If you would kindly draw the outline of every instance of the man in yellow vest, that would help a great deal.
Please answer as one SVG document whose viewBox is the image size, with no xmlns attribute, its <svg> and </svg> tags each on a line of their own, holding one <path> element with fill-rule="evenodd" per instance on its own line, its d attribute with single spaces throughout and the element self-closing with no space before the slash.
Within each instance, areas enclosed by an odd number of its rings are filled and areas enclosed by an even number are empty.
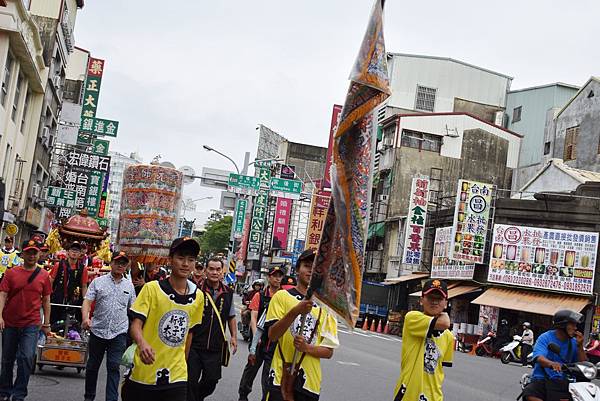
<svg viewBox="0 0 600 401">
<path fill-rule="evenodd" d="M 14 237 L 7 236 L 4 240 L 5 245 L 0 251 L 0 278 L 3 276 L 6 270 L 11 268 L 15 265 L 19 264 L 18 250 L 14 248 Z"/>
</svg>

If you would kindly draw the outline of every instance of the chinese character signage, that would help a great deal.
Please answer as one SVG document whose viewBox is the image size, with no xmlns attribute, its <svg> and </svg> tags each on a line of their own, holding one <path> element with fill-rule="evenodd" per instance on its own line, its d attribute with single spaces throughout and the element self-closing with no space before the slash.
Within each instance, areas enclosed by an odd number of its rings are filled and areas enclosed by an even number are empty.
<svg viewBox="0 0 600 401">
<path fill-rule="evenodd" d="M 483 263 L 487 229 L 489 221 L 490 206 L 492 198 L 493 185 L 473 181 L 463 180 L 459 180 L 457 193 L 452 235 L 453 239 L 453 245 L 451 248 L 450 258 L 456 261 L 463 261 L 477 263 Z"/>
<path fill-rule="evenodd" d="M 243 199 L 238 199 L 236 207 L 235 216 L 234 232 L 234 236 L 241 236 L 243 232 L 247 206 L 249 200 Z"/>
<path fill-rule="evenodd" d="M 591 295 L 593 291 L 594 276 L 599 236 L 597 232 L 589 232 L 569 231 L 546 228 L 495 224 L 494 228 L 493 243 L 491 254 L 488 281 L 511 285 Z"/>
<path fill-rule="evenodd" d="M 96 114 L 103 71 L 104 69 L 104 60 L 102 60 L 90 57 L 88 60 L 88 66 L 86 79 L 84 85 L 84 93 L 82 109 L 82 118 L 94 118 Z"/>
<path fill-rule="evenodd" d="M 310 249 L 317 250 L 320 242 L 327 213 L 329 206 L 331 192 L 325 191 L 319 191 L 317 194 L 313 195 L 306 240 L 306 249 Z"/>
<path fill-rule="evenodd" d="M 437 228 L 435 238 L 433 252 L 431 272 L 431 278 L 452 279 L 473 279 L 475 264 L 466 264 L 460 261 L 454 261 L 449 258 L 450 248 L 453 244 L 452 237 L 452 227 Z"/>
<path fill-rule="evenodd" d="M 259 177 L 249 176 L 242 175 L 234 173 L 230 173 L 228 180 L 228 191 L 233 192 L 238 194 L 253 195 L 257 195 L 260 187 L 260 181 Z"/>
<path fill-rule="evenodd" d="M 66 162 L 69 168 L 75 171 L 97 171 L 105 173 L 108 173 L 110 169 L 110 163 L 111 159 L 109 156 L 105 156 L 73 150 L 66 155 Z"/>
<path fill-rule="evenodd" d="M 273 225 L 273 232 L 272 249 L 287 249 L 288 235 L 289 223 L 293 200 L 284 198 L 278 198 L 276 207 L 274 224 Z"/>
<path fill-rule="evenodd" d="M 403 264 L 420 265 L 422 257 L 422 247 L 425 234 L 425 229 L 428 201 L 429 181 L 429 177 L 422 177 L 420 178 L 413 178 L 411 187 L 410 200 L 406 224 L 404 252 L 403 255 Z"/>
<path fill-rule="evenodd" d="M 46 206 L 63 206 L 73 208 L 75 207 L 75 191 L 53 186 L 48 186 L 47 190 L 46 201 Z"/>
<path fill-rule="evenodd" d="M 298 180 L 292 180 L 275 177 L 271 179 L 270 184 L 271 196 L 278 197 L 283 197 L 291 199 L 299 199 L 302 189 L 302 182 Z"/>
<path fill-rule="evenodd" d="M 260 189 L 258 194 L 255 199 L 252 211 L 252 217 L 250 225 L 250 231 L 248 241 L 248 245 L 247 260 L 260 260 L 261 244 L 263 237 L 264 223 L 267 212 L 269 195 L 269 190 L 268 190 L 271 177 L 271 172 L 270 168 L 259 168 L 259 185 Z"/>
<path fill-rule="evenodd" d="M 97 139 L 93 139 L 92 144 L 92 153 L 98 154 L 99 155 L 106 156 L 108 155 L 109 145 L 109 141 L 105 140 Z"/>
<path fill-rule="evenodd" d="M 118 132 L 119 122 L 111 120 L 103 119 L 92 117 L 82 117 L 81 122 L 80 131 L 91 134 L 105 136 L 116 137 Z"/>
</svg>

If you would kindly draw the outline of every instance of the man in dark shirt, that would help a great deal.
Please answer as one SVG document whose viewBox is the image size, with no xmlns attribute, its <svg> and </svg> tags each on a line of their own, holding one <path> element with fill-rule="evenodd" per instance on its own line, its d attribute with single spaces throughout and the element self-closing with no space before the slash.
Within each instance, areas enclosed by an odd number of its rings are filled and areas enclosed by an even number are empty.
<svg viewBox="0 0 600 401">
<path fill-rule="evenodd" d="M 192 329 L 193 337 L 187 362 L 188 368 L 188 386 L 187 401 L 202 401 L 214 392 L 217 384 L 221 377 L 223 348 L 226 344 L 225 331 L 225 325 L 229 326 L 231 351 L 234 355 L 237 350 L 237 332 L 235 316 L 235 307 L 233 303 L 233 291 L 223 284 L 221 279 L 224 266 L 221 258 L 213 258 L 206 263 L 206 277 L 201 287 L 205 297 L 204 314 L 201 324 Z"/>
</svg>

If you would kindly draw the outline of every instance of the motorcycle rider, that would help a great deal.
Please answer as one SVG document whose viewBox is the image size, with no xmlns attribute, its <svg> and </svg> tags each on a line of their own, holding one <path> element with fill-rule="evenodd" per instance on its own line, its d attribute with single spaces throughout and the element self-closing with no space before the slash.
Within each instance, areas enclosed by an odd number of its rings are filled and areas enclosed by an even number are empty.
<svg viewBox="0 0 600 401">
<path fill-rule="evenodd" d="M 492 326 L 489 321 L 489 317 L 487 315 L 483 315 L 482 318 L 482 333 L 480 339 L 485 339 L 492 331 Z"/>
<path fill-rule="evenodd" d="M 553 329 L 541 334 L 535 344 L 533 354 L 535 363 L 530 383 L 523 389 L 523 400 L 528 401 L 551 401 L 565 399 L 571 399 L 568 388 L 569 384 L 562 371 L 562 364 L 588 360 L 583 347 L 583 334 L 577 330 L 577 325 L 582 323 L 584 318 L 582 314 L 571 310 L 558 310 L 552 318 Z M 560 354 L 551 351 L 548 346 L 552 343 L 560 346 Z"/>
<path fill-rule="evenodd" d="M 527 357 L 533 348 L 534 340 L 534 334 L 531 328 L 531 324 L 528 322 L 523 322 L 523 332 L 521 342 L 521 360 L 522 366 L 527 366 Z"/>
<path fill-rule="evenodd" d="M 250 338 L 255 330 L 251 327 L 251 311 L 249 307 L 251 302 L 255 295 L 261 291 L 264 283 L 262 279 L 257 279 L 253 281 L 251 288 L 253 288 L 246 292 L 242 298 L 242 303 L 243 307 L 240 313 L 241 322 L 244 328 L 249 328 L 250 334 Z"/>
<path fill-rule="evenodd" d="M 586 347 L 585 350 L 587 354 L 589 361 L 595 364 L 600 362 L 600 341 L 599 334 L 596 332 L 591 333 L 589 342 Z"/>
</svg>

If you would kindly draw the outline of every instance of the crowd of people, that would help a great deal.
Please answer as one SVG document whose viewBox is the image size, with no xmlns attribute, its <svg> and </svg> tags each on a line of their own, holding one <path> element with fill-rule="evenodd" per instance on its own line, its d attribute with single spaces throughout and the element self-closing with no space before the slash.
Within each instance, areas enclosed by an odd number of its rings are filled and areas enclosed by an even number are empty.
<svg viewBox="0 0 600 401">
<path fill-rule="evenodd" d="M 222 370 L 237 351 L 237 329 L 233 290 L 223 282 L 224 262 L 218 257 L 208 259 L 204 264 L 198 263 L 199 247 L 195 240 L 185 237 L 174 240 L 170 246 L 168 267 L 150 265 L 132 274 L 132 259 L 124 252 L 113 252 L 107 275 L 92 275 L 88 269 L 85 245 L 75 242 L 68 244 L 64 257 L 52 262 L 48 257 L 49 249 L 39 237 L 33 237 L 16 250 L 12 238 L 7 238 L 0 254 L 0 328 L 2 332 L 2 361 L 0 369 L 0 400 L 25 400 L 38 342 L 45 336 L 55 336 L 68 319 L 69 308 L 80 307 L 79 328 L 87 340 L 88 356 L 85 368 L 84 401 L 96 399 L 99 371 L 104 360 L 106 367 L 106 401 L 141 400 L 200 401 L 213 394 L 222 376 Z M 315 254 L 309 250 L 300 255 L 296 268 L 296 279 L 289 281 L 282 266 L 270 266 L 267 276 L 268 286 L 257 285 L 249 297 L 248 307 L 251 317 L 252 340 L 248 357 L 239 385 L 239 400 L 247 400 L 258 372 L 262 368 L 260 383 L 263 400 L 318 400 L 321 382 L 320 359 L 330 358 L 338 345 L 336 320 L 329 312 L 306 297 Z M 15 361 L 18 373 L 13 377 Z M 126 366 L 123 377 L 120 366 Z"/>
</svg>

